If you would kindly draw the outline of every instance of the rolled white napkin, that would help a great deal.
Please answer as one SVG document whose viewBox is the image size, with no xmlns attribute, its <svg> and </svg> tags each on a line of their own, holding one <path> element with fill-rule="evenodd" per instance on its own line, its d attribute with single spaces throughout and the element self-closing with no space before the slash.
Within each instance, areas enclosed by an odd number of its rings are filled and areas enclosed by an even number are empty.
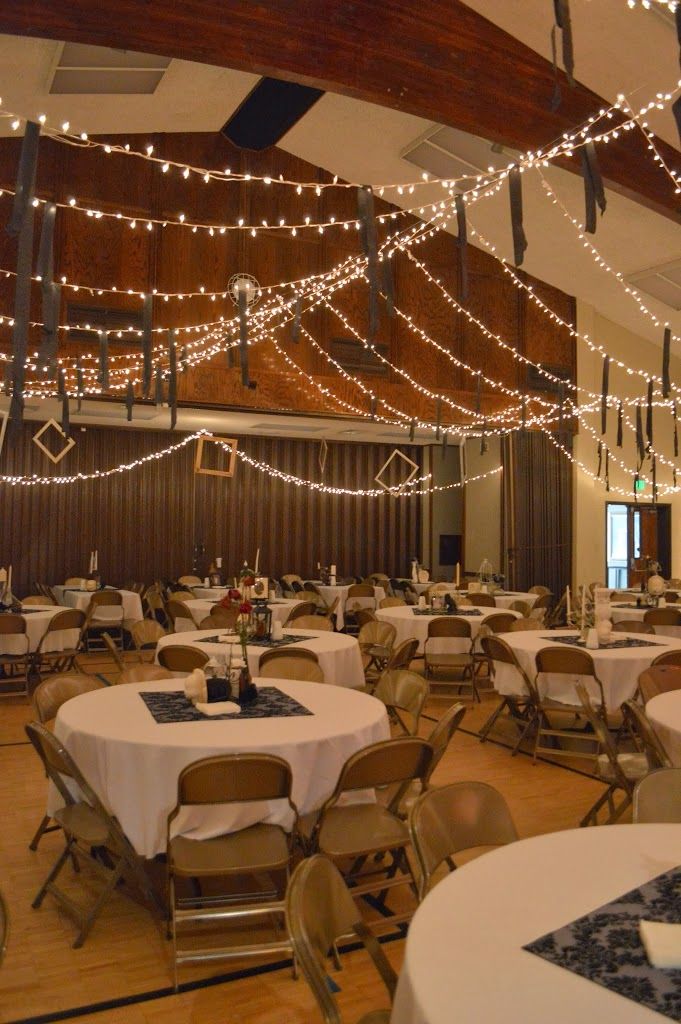
<svg viewBox="0 0 681 1024">
<path fill-rule="evenodd" d="M 198 701 L 207 701 L 207 693 L 206 676 L 202 669 L 197 668 L 186 677 L 184 690 L 185 695 L 195 706 Z"/>
<path fill-rule="evenodd" d="M 681 968 L 681 924 L 642 920 L 639 923 L 639 932 L 648 959 L 651 965 L 657 968 L 667 969 L 672 968 Z"/>
<path fill-rule="evenodd" d="M 225 714 L 239 714 L 242 708 L 237 704 L 231 701 L 208 703 L 198 702 L 194 704 L 195 708 L 202 714 L 209 716 L 215 716 Z"/>
</svg>

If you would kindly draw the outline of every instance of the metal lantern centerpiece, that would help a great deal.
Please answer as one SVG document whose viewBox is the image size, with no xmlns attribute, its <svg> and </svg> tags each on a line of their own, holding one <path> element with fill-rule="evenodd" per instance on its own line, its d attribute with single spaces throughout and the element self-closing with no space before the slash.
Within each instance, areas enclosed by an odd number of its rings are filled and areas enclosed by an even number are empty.
<svg viewBox="0 0 681 1024">
<path fill-rule="evenodd" d="M 271 637 L 272 613 L 265 599 L 259 599 L 254 600 L 251 615 L 253 628 L 253 632 L 256 637 Z"/>
</svg>

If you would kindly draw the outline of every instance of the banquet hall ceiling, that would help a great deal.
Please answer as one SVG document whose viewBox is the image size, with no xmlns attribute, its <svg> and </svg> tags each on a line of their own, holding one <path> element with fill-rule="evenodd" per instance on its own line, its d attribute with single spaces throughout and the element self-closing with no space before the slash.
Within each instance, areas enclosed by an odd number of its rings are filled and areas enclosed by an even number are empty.
<svg viewBox="0 0 681 1024">
<path fill-rule="evenodd" d="M 153 95 L 49 95 L 49 90 L 63 44 L 39 38 L 0 36 L 0 92 L 5 107 L 31 117 L 43 111 L 53 123 L 67 118 L 75 128 L 97 134 L 129 132 L 133 134 L 219 130 L 255 84 L 259 76 L 231 69 L 172 59 Z M 327 92 L 279 144 L 283 149 L 344 178 L 373 184 L 414 179 L 419 173 L 400 154 L 434 124 L 430 120 L 359 100 Z M 623 0 L 572 0 L 577 79 L 610 102 L 623 90 L 638 104 L 660 88 L 669 88 L 678 75 L 678 49 L 673 25 L 652 11 L 629 10 Z M 549 203 L 535 174 L 524 176 L 525 227 L 529 244 L 523 269 L 595 306 L 606 317 L 655 341 L 659 334 L 613 278 L 598 269 L 559 210 Z M 676 222 L 608 189 L 608 208 L 592 241 L 615 268 L 628 275 L 681 258 L 681 235 Z M 469 6 L 548 58 L 553 5 L 546 0 L 469 0 Z M 506 190 L 470 208 L 470 221 L 506 258 L 513 256 Z M 580 177 L 553 167 L 545 175 L 575 218 L 583 220 L 583 189 Z M 679 145 L 671 115 L 667 110 L 650 117 L 651 126 L 672 145 Z M 661 318 L 681 330 L 681 317 L 669 307 L 651 299 L 646 303 Z M 659 172 L 659 189 L 668 201 L 671 188 L 669 180 Z M 528 89 L 527 82 L 509 80 L 508 91 Z M 413 205 L 413 197 L 404 197 L 403 206 Z"/>
</svg>

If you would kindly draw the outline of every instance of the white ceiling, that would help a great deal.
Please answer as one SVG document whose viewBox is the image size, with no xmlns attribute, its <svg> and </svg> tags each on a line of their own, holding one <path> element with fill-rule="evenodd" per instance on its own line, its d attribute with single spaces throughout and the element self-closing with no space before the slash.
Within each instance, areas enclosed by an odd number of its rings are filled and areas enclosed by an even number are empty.
<svg viewBox="0 0 681 1024">
<path fill-rule="evenodd" d="M 44 112 L 53 124 L 68 119 L 73 128 L 95 134 L 218 131 L 259 78 L 239 71 L 173 60 L 153 95 L 93 96 L 51 96 L 48 92 L 62 44 L 44 40 L 0 36 L 0 91 L 5 109 L 33 118 Z M 572 0 L 576 76 L 581 82 L 612 102 L 622 90 L 639 104 L 656 91 L 670 88 L 678 76 L 678 47 L 673 26 L 640 6 L 632 12 L 624 0 Z M 432 125 L 430 121 L 327 92 L 282 140 L 281 147 L 346 179 L 374 184 L 412 180 L 419 174 L 399 153 Z M 595 306 L 607 318 L 658 342 L 660 333 L 639 313 L 637 306 L 609 276 L 597 268 L 577 239 L 573 228 L 545 198 L 535 174 L 523 175 L 525 228 L 529 244 L 523 269 Z M 677 224 L 609 191 L 608 208 L 592 241 L 615 268 L 626 275 L 681 258 L 681 231 Z M 551 4 L 546 0 L 468 0 L 469 5 L 550 59 Z M 506 191 L 479 203 L 469 210 L 470 221 L 509 259 L 512 252 Z M 579 177 L 551 168 L 546 177 L 578 220 L 583 219 L 583 189 Z M 651 117 L 651 125 L 674 146 L 679 144 L 672 116 L 667 112 Z M 667 320 L 681 334 L 681 315 L 651 298 L 647 304 L 663 320 Z M 672 189 L 667 177 L 660 171 L 660 191 Z M 0 133 L 10 133 L 9 126 L 0 121 Z M 404 206 L 413 205 L 413 197 L 405 197 Z M 524 86 L 510 81 L 509 88 Z"/>
</svg>

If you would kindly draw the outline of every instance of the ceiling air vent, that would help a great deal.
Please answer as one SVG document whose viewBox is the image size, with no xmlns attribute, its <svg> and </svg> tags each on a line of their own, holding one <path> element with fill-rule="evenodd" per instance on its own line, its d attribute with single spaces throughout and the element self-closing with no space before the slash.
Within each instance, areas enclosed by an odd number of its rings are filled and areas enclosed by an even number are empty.
<svg viewBox="0 0 681 1024">
<path fill-rule="evenodd" d="M 633 286 L 638 290 L 644 292 L 677 311 L 681 309 L 681 258 L 674 261 L 632 274 L 625 279 L 627 283 Z"/>
<path fill-rule="evenodd" d="M 153 94 L 171 61 L 171 58 L 78 43 L 64 43 L 55 68 L 49 94 L 112 95 Z"/>
<path fill-rule="evenodd" d="M 448 180 L 461 178 L 461 188 L 472 187 L 475 183 L 474 177 L 491 169 L 500 169 L 506 167 L 518 154 L 479 137 L 468 134 L 455 128 L 433 125 L 430 129 L 405 148 L 400 155 L 406 161 L 413 164 L 436 178 Z"/>
</svg>

